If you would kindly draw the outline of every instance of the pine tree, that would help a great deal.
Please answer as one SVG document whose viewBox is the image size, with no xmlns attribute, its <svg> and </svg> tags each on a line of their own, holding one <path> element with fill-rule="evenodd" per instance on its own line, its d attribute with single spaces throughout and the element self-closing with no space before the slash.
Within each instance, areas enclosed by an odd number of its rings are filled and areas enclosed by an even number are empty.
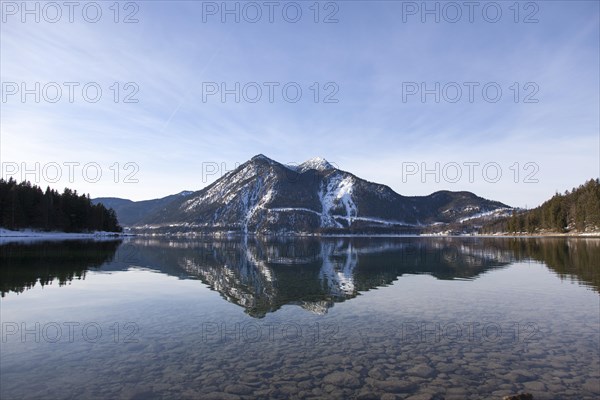
<svg viewBox="0 0 600 400">
<path fill-rule="evenodd" d="M 0 179 L 0 226 L 9 229 L 20 229 L 27 228 L 73 232 L 78 232 L 100 230 L 116 232 L 122 231 L 113 209 L 106 209 L 102 204 L 93 205 L 89 195 L 78 195 L 76 191 L 67 188 L 63 191 L 62 195 L 48 187 L 44 193 L 41 188 L 26 181 L 18 184 L 11 178 L 7 181 Z"/>
<path fill-rule="evenodd" d="M 511 216 L 499 221 L 495 221 L 484 227 L 484 231 L 489 232 L 507 231 L 512 233 L 522 231 L 533 233 L 543 230 L 560 233 L 574 230 L 578 232 L 591 231 L 600 232 L 600 179 L 596 178 L 588 181 L 584 184 L 562 194 L 556 192 L 554 196 L 537 208 L 521 213 L 514 212 Z"/>
</svg>

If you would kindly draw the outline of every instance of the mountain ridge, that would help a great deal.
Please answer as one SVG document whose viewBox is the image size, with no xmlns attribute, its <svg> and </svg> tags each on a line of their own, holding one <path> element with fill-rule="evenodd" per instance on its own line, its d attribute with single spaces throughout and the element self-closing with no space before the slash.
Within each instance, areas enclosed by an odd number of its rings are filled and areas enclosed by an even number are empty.
<svg viewBox="0 0 600 400">
<path fill-rule="evenodd" d="M 262 154 L 258 154 L 204 188 L 185 195 L 172 195 L 164 198 L 147 201 L 151 205 L 142 212 L 133 212 L 136 202 L 128 203 L 113 199 L 112 202 L 127 205 L 115 210 L 118 216 L 128 213 L 121 223 L 139 228 L 170 230 L 189 230 L 255 233 L 378 233 L 408 231 L 413 233 L 421 227 L 455 222 L 478 214 L 511 208 L 507 205 L 482 198 L 470 192 L 439 191 L 426 196 L 404 196 L 397 193 L 388 186 L 368 181 L 335 167 L 322 157 L 313 158 L 297 166 L 284 165 Z"/>
<path fill-rule="evenodd" d="M 157 209 L 175 199 L 179 196 L 185 196 L 194 193 L 193 191 L 183 191 L 176 194 L 166 196 L 161 198 L 137 201 L 115 197 L 102 197 L 92 199 L 92 203 L 95 204 L 102 203 L 106 208 L 111 208 L 116 212 L 118 220 L 122 225 L 129 226 L 134 225 L 138 219 Z"/>
</svg>

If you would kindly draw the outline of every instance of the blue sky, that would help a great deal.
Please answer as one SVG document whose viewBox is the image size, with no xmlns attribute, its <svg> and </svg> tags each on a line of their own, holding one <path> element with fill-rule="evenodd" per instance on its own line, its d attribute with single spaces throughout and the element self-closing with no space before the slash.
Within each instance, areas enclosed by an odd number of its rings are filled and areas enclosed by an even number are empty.
<svg viewBox="0 0 600 400">
<path fill-rule="evenodd" d="M 222 2 L 158 1 L 121 2 L 117 21 L 111 2 L 98 2 L 102 15 L 94 24 L 96 6 L 82 1 L 69 22 L 68 9 L 59 2 L 61 17 L 44 2 L 39 3 L 39 23 L 33 14 L 23 14 L 20 2 L 2 2 L 0 73 L 2 85 L 0 154 L 3 176 L 23 177 L 23 166 L 32 170 L 40 162 L 40 175 L 28 174 L 27 179 L 59 189 L 69 186 L 94 197 L 113 196 L 141 200 L 204 187 L 227 170 L 259 153 L 285 163 L 299 163 L 317 155 L 360 177 L 386 184 L 402 195 L 425 195 L 437 190 L 465 190 L 515 206 L 536 206 L 555 192 L 575 187 L 600 173 L 599 30 L 600 13 L 598 1 L 556 1 L 520 2 L 516 16 L 513 2 L 476 2 L 472 23 L 463 2 L 426 2 L 429 9 L 439 8 L 439 23 L 433 14 L 421 15 L 423 2 L 365 1 L 320 2 L 316 24 L 314 1 L 276 2 L 271 24 L 265 2 L 238 2 L 240 22 L 231 14 L 222 23 Z M 83 85 L 103 90 L 97 102 L 83 96 Z M 220 99 L 221 83 L 234 92 L 239 81 L 239 104 L 233 92 Z M 22 87 L 35 91 L 39 81 L 39 104 L 32 93 L 22 98 Z M 256 24 L 248 21 L 255 17 L 256 4 L 263 14 Z M 63 82 L 74 82 L 72 101 Z M 297 86 L 303 91 L 297 102 L 291 102 Z M 56 87 L 60 87 L 62 98 L 52 104 Z M 302 14 L 297 22 L 291 23 L 298 4 Z M 125 16 L 132 13 L 137 23 L 123 23 Z M 463 14 L 452 23 L 456 4 Z M 262 97 L 255 103 L 256 86 L 261 87 Z M 421 174 L 424 168 L 435 171 L 437 162 L 439 173 Z M 69 164 L 73 166 L 72 183 L 68 180 Z M 124 102 L 129 93 L 138 103 Z M 56 180 L 56 165 L 60 165 L 61 179 Z M 273 102 L 269 101 L 269 84 L 273 89 Z M 327 15 L 338 22 L 323 23 Z M 495 103 L 495 89 L 503 90 Z M 94 166 L 83 175 L 83 165 Z M 423 100 L 420 89 L 430 90 Z M 218 164 L 217 174 L 207 174 Z M 103 176 L 94 180 L 98 168 Z"/>
</svg>

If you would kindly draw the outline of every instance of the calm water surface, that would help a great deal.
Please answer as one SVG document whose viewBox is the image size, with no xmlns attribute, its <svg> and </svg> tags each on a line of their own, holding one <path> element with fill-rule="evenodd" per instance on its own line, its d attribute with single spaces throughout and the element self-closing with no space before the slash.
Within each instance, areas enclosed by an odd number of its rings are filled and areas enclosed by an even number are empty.
<svg viewBox="0 0 600 400">
<path fill-rule="evenodd" d="M 129 241 L 82 241 L 0 244 L 0 276 L 2 336 L 0 366 L 0 399 L 59 398 L 100 398 L 123 399 L 183 398 L 223 399 L 254 398 L 304 398 L 493 399 L 523 391 L 533 393 L 535 399 L 594 399 L 600 397 L 600 239 L 383 238 L 264 240 L 245 238 L 216 241 L 135 238 Z"/>
</svg>

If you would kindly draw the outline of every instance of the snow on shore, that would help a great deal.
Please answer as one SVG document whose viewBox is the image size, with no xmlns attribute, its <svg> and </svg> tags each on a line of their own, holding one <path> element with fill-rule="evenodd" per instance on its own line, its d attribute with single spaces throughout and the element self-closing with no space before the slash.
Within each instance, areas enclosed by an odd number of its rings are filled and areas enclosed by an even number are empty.
<svg viewBox="0 0 600 400">
<path fill-rule="evenodd" d="M 53 240 L 73 240 L 82 239 L 105 240 L 113 240 L 118 237 L 131 236 L 131 234 L 126 233 L 122 233 L 99 231 L 84 233 L 49 232 L 30 230 L 20 230 L 16 231 L 0 228 L 0 243 L 30 241 Z"/>
</svg>

